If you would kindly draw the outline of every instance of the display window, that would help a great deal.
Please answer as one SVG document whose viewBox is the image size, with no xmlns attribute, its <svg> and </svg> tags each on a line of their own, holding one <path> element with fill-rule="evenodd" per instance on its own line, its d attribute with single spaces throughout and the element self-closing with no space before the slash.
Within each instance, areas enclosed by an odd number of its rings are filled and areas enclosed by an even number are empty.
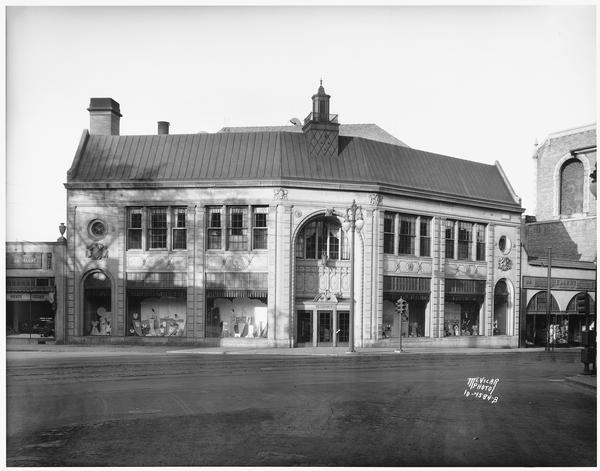
<svg viewBox="0 0 600 471">
<path fill-rule="evenodd" d="M 402 320 L 402 337 L 425 337 L 425 313 L 427 304 L 427 300 L 417 299 L 411 299 L 410 296 L 404 295 L 408 303 L 408 319 Z M 391 299 L 385 299 L 383 305 L 382 327 L 381 339 L 392 338 L 398 338 L 400 330 L 399 317 L 398 313 L 396 312 L 395 301 Z"/>
<path fill-rule="evenodd" d="M 267 338 L 268 332 L 267 298 L 235 297 L 207 297 L 207 312 L 206 337 L 235 338 L 245 339 L 252 338 Z"/>
<path fill-rule="evenodd" d="M 466 301 L 468 302 L 445 303 L 444 310 L 444 336 L 466 336 L 479 335 L 479 316 L 481 304 L 477 302 Z"/>
<path fill-rule="evenodd" d="M 132 289 L 127 291 L 127 326 L 126 335 L 130 336 L 151 337 L 185 337 L 187 318 L 187 301 L 186 290 L 180 289 Z"/>
</svg>

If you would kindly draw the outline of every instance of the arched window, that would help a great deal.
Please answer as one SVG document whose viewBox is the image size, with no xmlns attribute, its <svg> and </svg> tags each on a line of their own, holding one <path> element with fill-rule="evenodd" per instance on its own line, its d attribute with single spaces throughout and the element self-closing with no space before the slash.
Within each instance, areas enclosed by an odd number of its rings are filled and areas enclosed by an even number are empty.
<svg viewBox="0 0 600 471">
<path fill-rule="evenodd" d="M 534 313 L 545 313 L 547 304 L 546 301 L 546 292 L 542 291 L 533 296 L 529 303 L 527 307 L 527 312 L 531 314 Z M 551 294 L 551 312 L 559 312 L 560 310 L 555 298 Z"/>
<path fill-rule="evenodd" d="M 337 218 L 329 217 L 323 217 L 307 223 L 297 236 L 295 247 L 296 258 L 303 259 L 321 259 L 325 257 L 330 260 L 349 260 L 349 246 L 346 233 L 342 230 L 341 225 Z"/>
<path fill-rule="evenodd" d="M 561 168 L 560 177 L 560 215 L 570 215 L 584 212 L 583 211 L 584 170 L 583 163 L 579 160 L 574 158 L 566 161 Z"/>
</svg>

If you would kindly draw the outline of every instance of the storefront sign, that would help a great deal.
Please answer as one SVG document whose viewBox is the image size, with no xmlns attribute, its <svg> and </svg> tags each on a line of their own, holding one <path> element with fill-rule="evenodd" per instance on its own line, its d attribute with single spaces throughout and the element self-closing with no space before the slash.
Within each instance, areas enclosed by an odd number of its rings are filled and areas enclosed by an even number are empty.
<svg viewBox="0 0 600 471">
<path fill-rule="evenodd" d="M 595 291 L 595 280 L 574 279 L 560 278 L 551 278 L 551 289 L 562 290 L 585 291 Z M 537 277 L 525 276 L 523 279 L 523 288 L 528 289 L 547 289 L 547 277 Z"/>
<path fill-rule="evenodd" d="M 42 253 L 28 253 L 20 252 L 18 253 L 6 253 L 6 269 L 42 269 Z"/>
</svg>

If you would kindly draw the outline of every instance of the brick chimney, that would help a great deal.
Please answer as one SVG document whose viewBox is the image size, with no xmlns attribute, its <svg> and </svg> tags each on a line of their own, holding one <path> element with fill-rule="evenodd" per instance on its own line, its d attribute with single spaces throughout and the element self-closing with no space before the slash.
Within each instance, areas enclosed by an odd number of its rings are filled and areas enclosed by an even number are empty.
<svg viewBox="0 0 600 471">
<path fill-rule="evenodd" d="M 158 121 L 158 135 L 168 135 L 169 133 L 169 129 L 170 123 L 165 121 Z"/>
<path fill-rule="evenodd" d="M 88 110 L 90 114 L 90 134 L 103 135 L 119 135 L 120 129 L 120 117 L 122 117 L 119 104 L 111 98 L 91 98 Z"/>
</svg>

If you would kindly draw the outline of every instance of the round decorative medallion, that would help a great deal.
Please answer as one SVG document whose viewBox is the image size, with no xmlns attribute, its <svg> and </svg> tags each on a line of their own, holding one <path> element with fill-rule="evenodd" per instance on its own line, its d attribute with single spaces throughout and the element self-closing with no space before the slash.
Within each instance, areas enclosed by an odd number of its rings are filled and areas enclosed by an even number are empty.
<svg viewBox="0 0 600 471">
<path fill-rule="evenodd" d="M 101 239 L 105 237 L 107 229 L 105 222 L 99 219 L 95 219 L 89 223 L 88 229 L 89 235 L 95 239 Z"/>
</svg>

